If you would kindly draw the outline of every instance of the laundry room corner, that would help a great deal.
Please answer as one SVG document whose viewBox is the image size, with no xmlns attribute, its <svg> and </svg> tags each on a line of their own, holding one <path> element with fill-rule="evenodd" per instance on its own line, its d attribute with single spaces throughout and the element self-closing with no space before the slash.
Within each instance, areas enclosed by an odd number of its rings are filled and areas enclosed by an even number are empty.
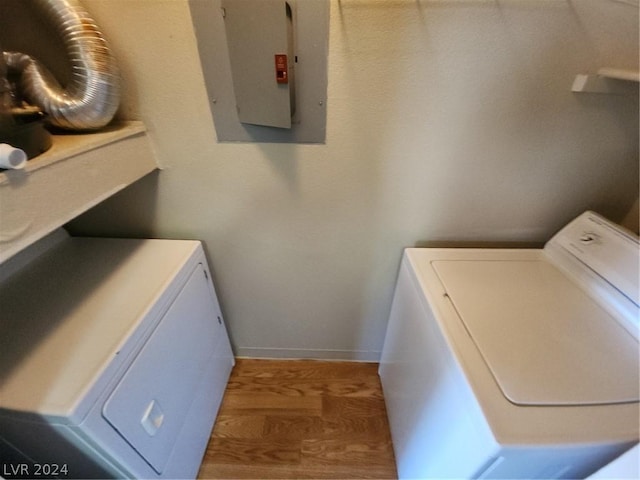
<svg viewBox="0 0 640 480">
<path fill-rule="evenodd" d="M 414 478 L 413 472 L 474 478 L 484 475 L 555 477 L 586 476 L 637 443 L 637 267 L 640 185 L 640 4 L 631 0 L 0 0 L 0 135 L 18 114 L 37 119 L 34 131 L 47 134 L 28 153 L 0 146 L 0 299 L 6 307 L 0 325 L 0 415 L 0 452 L 77 462 L 76 476 L 179 478 L 200 476 L 293 477 L 362 476 Z M 74 93 L 95 77 L 78 75 L 77 46 L 63 32 L 68 21 L 105 62 L 104 103 L 92 109 L 101 126 L 53 117 L 76 101 Z M 30 97 L 39 62 L 51 71 L 48 99 L 61 92 L 58 108 L 38 107 Z M 11 460 L 7 476 L 19 475 L 23 462 Z M 438 457 L 424 463 L 423 445 Z"/>
<path fill-rule="evenodd" d="M 240 353 L 283 356 L 319 356 L 375 359 L 379 355 L 400 250 L 419 241 L 448 240 L 543 241 L 577 213 L 591 207 L 621 221 L 638 197 L 638 105 L 624 97 L 573 94 L 570 89 L 575 73 L 594 70 L 606 62 L 632 67 L 637 63 L 637 18 L 618 2 L 520 2 L 516 1 L 430 2 L 344 0 L 331 2 L 326 144 L 321 145 L 218 143 L 187 1 L 86 1 L 111 38 L 122 64 L 125 91 L 123 115 L 144 120 L 162 168 L 155 186 L 148 178 L 71 224 L 75 233 L 202 238 L 212 263 L 236 348 Z M 137 212 L 135 205 L 148 203 L 151 190 L 156 195 L 153 216 Z"/>
</svg>

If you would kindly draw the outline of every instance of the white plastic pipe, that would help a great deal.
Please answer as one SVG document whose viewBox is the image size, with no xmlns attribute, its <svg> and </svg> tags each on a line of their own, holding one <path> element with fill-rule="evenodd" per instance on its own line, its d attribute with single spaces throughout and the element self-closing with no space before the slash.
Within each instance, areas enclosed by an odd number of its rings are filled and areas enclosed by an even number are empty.
<svg viewBox="0 0 640 480">
<path fill-rule="evenodd" d="M 5 143 L 0 143 L 0 168 L 5 169 L 22 169 L 26 166 L 27 157 L 26 153 L 21 149 L 17 148 Z"/>
</svg>

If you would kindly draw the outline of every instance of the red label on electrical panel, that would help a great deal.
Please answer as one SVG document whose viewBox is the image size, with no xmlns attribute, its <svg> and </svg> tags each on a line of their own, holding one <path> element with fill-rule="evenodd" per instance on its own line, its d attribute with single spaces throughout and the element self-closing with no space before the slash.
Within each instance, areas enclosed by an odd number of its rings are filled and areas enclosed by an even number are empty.
<svg viewBox="0 0 640 480">
<path fill-rule="evenodd" d="M 287 55 L 283 54 L 275 54 L 275 60 L 276 80 L 278 84 L 288 84 L 287 59 Z"/>
</svg>

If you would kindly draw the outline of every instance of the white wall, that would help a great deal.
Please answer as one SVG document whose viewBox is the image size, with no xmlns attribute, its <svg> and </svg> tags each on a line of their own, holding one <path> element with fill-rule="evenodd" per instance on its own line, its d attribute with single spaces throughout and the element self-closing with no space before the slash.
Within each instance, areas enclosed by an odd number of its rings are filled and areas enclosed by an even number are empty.
<svg viewBox="0 0 640 480">
<path fill-rule="evenodd" d="M 197 238 L 205 241 L 236 353 L 248 355 L 300 356 L 376 359 L 383 340 L 393 286 L 403 247 L 430 240 L 473 240 L 544 241 L 559 227 L 585 209 L 594 209 L 616 221 L 624 217 L 638 196 L 638 98 L 577 94 L 569 92 L 575 73 L 592 73 L 603 65 L 638 69 L 638 8 L 611 0 L 332 0 L 331 5 L 327 145 L 217 144 L 186 0 L 83 0 L 109 38 L 122 65 L 127 90 L 122 116 L 145 120 L 164 171 L 139 182 L 75 222 L 72 229 L 80 233 Z"/>
</svg>

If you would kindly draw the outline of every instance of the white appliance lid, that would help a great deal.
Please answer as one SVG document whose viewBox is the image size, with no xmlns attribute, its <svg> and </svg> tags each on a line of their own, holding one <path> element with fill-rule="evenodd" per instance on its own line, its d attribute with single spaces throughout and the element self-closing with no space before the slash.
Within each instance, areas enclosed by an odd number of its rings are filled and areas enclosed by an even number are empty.
<svg viewBox="0 0 640 480">
<path fill-rule="evenodd" d="M 0 347 L 0 408 L 56 417 L 61 421 L 73 414 L 87 394 L 88 389 L 94 387 L 107 367 L 123 356 L 120 351 L 139 324 L 196 249 L 197 241 L 71 238 L 39 258 L 0 287 L 0 304 L 3 310 L 0 325 L 0 339 L 11 338 Z"/>
<path fill-rule="evenodd" d="M 432 264 L 457 312 L 503 393 L 511 402 L 521 405 L 575 405 L 635 402 L 639 400 L 639 349 L 637 340 L 618 323 L 613 317 L 563 274 L 547 261 L 541 259 L 528 261 L 488 260 L 435 260 Z"/>
</svg>

